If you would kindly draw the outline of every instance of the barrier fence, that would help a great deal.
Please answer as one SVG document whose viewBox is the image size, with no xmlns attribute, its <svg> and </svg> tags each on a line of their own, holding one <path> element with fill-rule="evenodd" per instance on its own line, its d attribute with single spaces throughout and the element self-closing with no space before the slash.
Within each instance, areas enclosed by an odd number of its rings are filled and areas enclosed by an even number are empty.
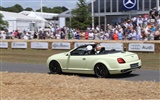
<svg viewBox="0 0 160 100">
<path fill-rule="evenodd" d="M 160 41 L 116 41 L 110 40 L 106 41 L 102 40 L 1 40 L 0 43 L 0 48 L 7 49 L 46 49 L 51 50 L 55 49 L 58 50 L 63 49 L 67 49 L 69 50 L 84 44 L 91 44 L 96 43 L 94 44 L 99 44 L 105 47 L 106 50 L 114 49 L 119 50 L 123 50 L 123 47 L 126 47 L 126 50 L 136 52 L 145 52 L 156 53 L 160 53 Z"/>
</svg>

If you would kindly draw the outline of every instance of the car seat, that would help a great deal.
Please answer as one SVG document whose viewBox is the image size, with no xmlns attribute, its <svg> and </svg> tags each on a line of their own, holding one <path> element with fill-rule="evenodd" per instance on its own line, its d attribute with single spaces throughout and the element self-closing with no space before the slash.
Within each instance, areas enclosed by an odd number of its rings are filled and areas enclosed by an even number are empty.
<svg viewBox="0 0 160 100">
<path fill-rule="evenodd" d="M 99 54 L 100 54 L 104 53 L 105 49 L 106 48 L 102 47 L 99 52 Z"/>
<path fill-rule="evenodd" d="M 90 55 L 94 55 L 95 54 L 95 50 L 93 49 L 92 49 L 89 54 Z"/>
</svg>

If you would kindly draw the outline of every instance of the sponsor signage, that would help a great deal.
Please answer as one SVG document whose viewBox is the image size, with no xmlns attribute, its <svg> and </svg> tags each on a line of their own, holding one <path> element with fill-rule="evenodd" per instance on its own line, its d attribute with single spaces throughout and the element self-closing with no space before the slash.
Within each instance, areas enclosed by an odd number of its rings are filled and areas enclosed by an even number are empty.
<svg viewBox="0 0 160 100">
<path fill-rule="evenodd" d="M 137 10 L 137 0 L 123 0 L 122 5 L 122 10 Z"/>
<path fill-rule="evenodd" d="M 11 48 L 27 48 L 27 42 L 12 42 L 11 44 Z"/>
<path fill-rule="evenodd" d="M 92 42 L 75 42 L 74 44 L 74 48 L 75 48 L 82 45 L 89 44 L 96 44 Z"/>
<path fill-rule="evenodd" d="M 53 42 L 52 45 L 52 49 L 70 49 L 70 47 L 71 47 L 69 42 Z"/>
<path fill-rule="evenodd" d="M 0 42 L 0 48 L 8 48 L 8 42 Z"/>
<path fill-rule="evenodd" d="M 31 42 L 31 48 L 34 49 L 48 49 L 48 42 Z"/>
<path fill-rule="evenodd" d="M 155 45 L 153 44 L 146 44 L 134 43 L 130 43 L 129 46 L 129 51 L 141 51 L 154 52 L 155 50 Z"/>
<path fill-rule="evenodd" d="M 119 50 L 123 51 L 123 43 L 100 43 L 101 46 L 105 47 L 106 50 L 113 50 L 111 49 Z"/>
</svg>

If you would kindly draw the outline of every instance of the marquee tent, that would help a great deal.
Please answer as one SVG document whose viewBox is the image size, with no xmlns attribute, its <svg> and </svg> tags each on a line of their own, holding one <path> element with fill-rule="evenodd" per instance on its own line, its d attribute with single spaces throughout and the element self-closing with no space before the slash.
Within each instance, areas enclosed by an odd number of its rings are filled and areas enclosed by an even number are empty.
<svg viewBox="0 0 160 100">
<path fill-rule="evenodd" d="M 32 17 L 24 15 L 20 13 L 16 13 L 3 11 L 0 11 L 0 13 L 4 16 L 3 19 L 3 20 L 7 21 L 9 26 L 8 25 L 8 30 L 11 31 L 18 29 L 22 31 L 28 29 L 36 29 L 38 27 L 44 27 L 45 25 L 45 20 L 41 18 L 36 17 Z"/>
</svg>

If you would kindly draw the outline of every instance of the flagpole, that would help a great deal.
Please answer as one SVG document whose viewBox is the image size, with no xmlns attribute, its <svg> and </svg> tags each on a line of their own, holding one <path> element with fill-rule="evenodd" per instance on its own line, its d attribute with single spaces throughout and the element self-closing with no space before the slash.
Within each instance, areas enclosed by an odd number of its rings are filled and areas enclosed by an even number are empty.
<svg viewBox="0 0 160 100">
<path fill-rule="evenodd" d="M 43 11 L 42 0 L 41 1 L 41 14 Z"/>
<path fill-rule="evenodd" d="M 42 2 L 43 4 L 42 0 L 41 1 L 41 9 L 40 7 L 41 11 L 41 15 L 43 12 L 43 7 Z M 44 28 L 43 22 L 41 20 L 41 28 Z"/>
<path fill-rule="evenodd" d="M 156 6 L 157 10 L 159 10 L 159 5 L 160 7 L 159 2 L 159 0 L 157 0 L 157 6 L 156 4 L 157 8 Z"/>
<path fill-rule="evenodd" d="M 94 4 L 93 0 L 92 0 L 91 5 L 92 3 L 91 7 L 92 5 L 91 9 L 92 7 L 92 29 L 94 29 Z"/>
</svg>

